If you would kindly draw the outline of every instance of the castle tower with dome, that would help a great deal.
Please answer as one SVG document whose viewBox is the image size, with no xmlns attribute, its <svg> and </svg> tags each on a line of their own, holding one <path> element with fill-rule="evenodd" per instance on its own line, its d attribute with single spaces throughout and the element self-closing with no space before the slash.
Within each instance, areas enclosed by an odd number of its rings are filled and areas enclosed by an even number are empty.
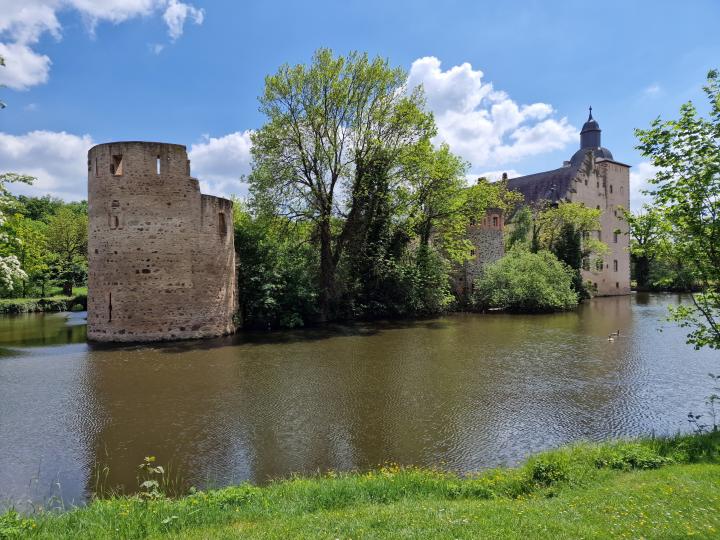
<svg viewBox="0 0 720 540">
<path fill-rule="evenodd" d="M 612 153 L 602 145 L 600 125 L 593 117 L 591 107 L 589 116 L 580 133 L 580 147 L 561 168 L 510 179 L 508 187 L 523 194 L 526 204 L 545 201 L 552 205 L 564 201 L 581 203 L 588 207 L 602 210 L 600 230 L 594 232 L 598 239 L 605 243 L 609 249 L 602 257 L 592 261 L 585 261 L 582 272 L 583 281 L 591 283 L 599 296 L 621 295 L 630 294 L 630 262 L 628 224 L 622 218 L 622 209 L 629 209 L 629 165 L 614 160 Z"/>
</svg>

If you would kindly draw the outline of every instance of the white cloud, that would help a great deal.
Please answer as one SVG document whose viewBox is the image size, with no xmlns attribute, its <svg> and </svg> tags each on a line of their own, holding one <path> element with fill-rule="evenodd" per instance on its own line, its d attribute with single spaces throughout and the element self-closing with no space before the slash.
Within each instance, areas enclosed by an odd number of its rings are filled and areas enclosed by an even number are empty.
<svg viewBox="0 0 720 540">
<path fill-rule="evenodd" d="M 78 200 L 87 198 L 87 152 L 95 143 L 90 135 L 79 136 L 65 132 L 34 131 L 21 135 L 16 135 L 0 132 L 0 161 L 2 168 L 1 172 L 15 172 L 32 175 L 37 179 L 33 185 L 21 185 L 11 186 L 12 192 L 38 196 L 49 194 L 68 200 Z M 203 136 L 200 142 L 191 145 L 188 152 L 191 163 L 193 176 L 199 179 L 203 193 L 223 196 L 247 194 L 247 186 L 241 180 L 241 176 L 249 173 L 251 168 L 250 141 L 251 131 L 231 133 L 221 137 Z"/>
<path fill-rule="evenodd" d="M 14 192 L 39 196 L 49 194 L 68 200 L 78 200 L 87 198 L 87 151 L 93 144 L 92 138 L 88 135 L 79 136 L 65 132 L 35 131 L 22 135 L 13 135 L 0 132 L 0 162 L 2 166 L 1 172 L 15 172 L 32 175 L 38 179 L 30 186 L 24 185 L 10 186 Z"/>
<path fill-rule="evenodd" d="M 176 40 L 182 35 L 186 19 L 190 17 L 194 23 L 200 25 L 204 19 L 204 10 L 195 8 L 191 5 L 180 2 L 176 0 L 170 0 L 163 15 L 163 18 L 167 25 L 169 34 L 172 41 Z"/>
<path fill-rule="evenodd" d="M 648 180 L 656 175 L 658 168 L 646 161 L 647 162 L 641 162 L 632 169 L 630 173 L 630 206 L 632 211 L 638 212 L 644 203 L 648 203 L 652 200 L 650 196 L 642 193 L 642 191 L 652 188 Z"/>
<path fill-rule="evenodd" d="M 139 16 L 148 16 L 160 11 L 167 26 L 168 35 L 173 42 L 182 35 L 185 22 L 189 18 L 196 24 L 202 24 L 204 17 L 204 10 L 175 0 L 0 0 L 0 53 L 6 60 L 7 68 L 0 68 L 0 83 L 17 90 L 23 90 L 35 85 L 47 83 L 51 61 L 47 56 L 36 52 L 33 48 L 44 34 L 48 33 L 56 39 L 61 39 L 63 30 L 56 14 L 63 11 L 75 11 L 85 20 L 89 30 L 93 35 L 98 22 L 107 22 L 117 24 Z M 157 54 L 161 49 L 157 45 L 150 49 Z"/>
<path fill-rule="evenodd" d="M 48 56 L 35 53 L 29 46 L 19 43 L 10 43 L 6 44 L 0 42 L 0 54 L 5 60 L 5 67 L 0 68 L 0 84 L 16 90 L 24 90 L 32 86 L 45 83 L 48 78 L 51 61 Z"/>
<path fill-rule="evenodd" d="M 644 89 L 644 94 L 647 96 L 654 96 L 658 94 L 662 91 L 662 88 L 656 83 L 654 83 Z"/>
<path fill-rule="evenodd" d="M 228 196 L 232 194 L 243 195 L 247 193 L 247 185 L 241 181 L 241 176 L 249 173 L 251 169 L 251 130 L 240 132 L 234 132 L 221 137 L 210 137 L 205 135 L 199 143 L 191 145 L 189 152 L 192 174 L 199 179 L 203 193 L 224 196 Z"/>
<path fill-rule="evenodd" d="M 578 132 L 564 117 L 559 119 L 553 117 L 554 110 L 551 105 L 543 103 L 519 105 L 504 92 L 495 90 L 491 82 L 483 82 L 483 71 L 475 70 L 468 62 L 442 71 L 440 60 L 435 57 L 424 57 L 413 62 L 409 73 L 408 84 L 411 88 L 420 84 L 424 87 L 429 109 L 434 112 L 438 128 L 437 142 L 447 142 L 453 151 L 472 163 L 472 169 L 478 171 L 485 167 L 509 164 L 527 157 L 564 148 L 569 142 L 577 140 Z"/>
</svg>

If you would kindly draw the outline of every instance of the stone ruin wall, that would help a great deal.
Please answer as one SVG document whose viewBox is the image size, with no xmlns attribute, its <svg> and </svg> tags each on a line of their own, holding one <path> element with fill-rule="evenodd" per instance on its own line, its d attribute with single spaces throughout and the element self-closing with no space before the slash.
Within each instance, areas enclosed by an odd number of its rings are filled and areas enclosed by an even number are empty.
<svg viewBox="0 0 720 540">
<path fill-rule="evenodd" d="M 453 280 L 453 285 L 456 295 L 462 299 L 469 300 L 474 290 L 475 283 L 482 275 L 486 266 L 498 260 L 504 256 L 504 221 L 503 212 L 498 209 L 489 209 L 481 222 L 468 228 L 468 238 L 473 246 L 472 258 L 459 267 L 455 273 Z"/>
<path fill-rule="evenodd" d="M 88 339 L 96 341 L 148 341 L 195 338 L 223 335 L 234 331 L 233 317 L 236 311 L 235 266 L 231 201 L 201 194 L 197 180 L 190 176 L 190 166 L 184 146 L 168 144 L 140 142 L 124 142 L 97 145 L 88 152 L 88 193 L 89 215 L 88 270 Z"/>
</svg>

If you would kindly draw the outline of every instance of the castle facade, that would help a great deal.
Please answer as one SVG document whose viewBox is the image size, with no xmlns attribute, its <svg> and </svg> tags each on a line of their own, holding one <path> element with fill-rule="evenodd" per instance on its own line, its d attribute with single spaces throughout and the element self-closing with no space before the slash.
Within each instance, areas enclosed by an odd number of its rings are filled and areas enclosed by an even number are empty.
<svg viewBox="0 0 720 540">
<path fill-rule="evenodd" d="M 526 204 L 542 202 L 553 204 L 563 201 L 583 203 L 586 207 L 602 210 L 599 230 L 594 232 L 597 238 L 608 246 L 608 252 L 594 261 L 585 261 L 582 273 L 583 281 L 589 282 L 599 296 L 623 295 L 630 294 L 630 261 L 628 223 L 621 218 L 623 209 L 629 210 L 630 183 L 629 176 L 629 166 L 614 160 L 612 153 L 601 145 L 601 130 L 597 121 L 593 119 L 591 108 L 588 120 L 583 126 L 580 136 L 580 147 L 571 158 L 558 169 L 510 179 L 507 188 L 522 192 Z"/>
</svg>

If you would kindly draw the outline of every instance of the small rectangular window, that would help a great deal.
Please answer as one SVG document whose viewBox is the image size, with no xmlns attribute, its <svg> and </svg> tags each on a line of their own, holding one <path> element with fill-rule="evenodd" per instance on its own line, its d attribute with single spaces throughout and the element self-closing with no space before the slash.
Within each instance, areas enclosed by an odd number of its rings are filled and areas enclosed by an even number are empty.
<svg viewBox="0 0 720 540">
<path fill-rule="evenodd" d="M 121 176 L 123 173 L 123 162 L 122 158 L 123 158 L 122 154 L 118 155 L 113 155 L 112 157 L 111 170 L 111 174 L 117 176 Z"/>
<path fill-rule="evenodd" d="M 613 191 L 613 186 L 611 185 L 610 184 L 609 189 L 609 190 L 612 195 Z"/>
<path fill-rule="evenodd" d="M 98 159 L 96 156 L 94 164 L 95 176 L 97 177 L 99 176 Z"/>
<path fill-rule="evenodd" d="M 493 216 L 492 221 L 493 223 L 493 227 L 497 227 L 499 221 L 497 216 Z"/>
<path fill-rule="evenodd" d="M 615 260 L 613 262 L 613 268 L 616 273 L 618 270 L 618 262 L 619 261 Z"/>
<path fill-rule="evenodd" d="M 161 174 L 161 157 L 158 155 L 156 159 L 156 174 L 159 175 Z"/>
<path fill-rule="evenodd" d="M 614 237 L 613 235 L 614 241 L 614 243 L 617 243 L 618 241 L 618 232 L 615 232 L 613 233 Z"/>
</svg>

